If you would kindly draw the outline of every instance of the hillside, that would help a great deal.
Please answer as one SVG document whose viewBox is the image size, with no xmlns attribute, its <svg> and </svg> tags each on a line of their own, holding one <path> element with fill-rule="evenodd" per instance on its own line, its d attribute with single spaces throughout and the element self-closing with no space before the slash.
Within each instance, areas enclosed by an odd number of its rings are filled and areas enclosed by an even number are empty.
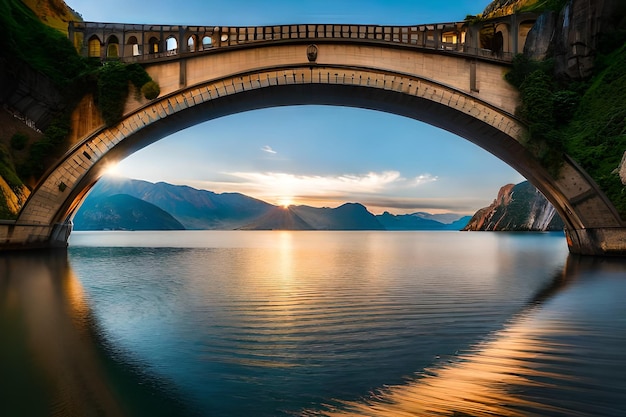
<svg viewBox="0 0 626 417">
<path fill-rule="evenodd" d="M 564 224 L 554 208 L 539 191 L 526 181 L 516 185 L 510 184 L 503 186 L 500 190 L 497 197 L 492 204 L 477 211 L 463 230 L 474 231 L 548 231 L 563 230 Z"/>
<path fill-rule="evenodd" d="M 145 181 L 116 178 L 104 178 L 94 186 L 87 199 L 95 199 L 118 194 L 126 194 L 153 204 L 173 216 L 187 229 L 233 229 L 244 226 L 255 219 L 268 213 L 274 206 L 259 200 L 237 193 L 227 193 L 219 194 L 204 190 L 200 190 L 187 186 L 178 186 L 161 182 L 155 184 Z"/>
<path fill-rule="evenodd" d="M 39 18 L 42 22 L 51 27 L 67 34 L 68 24 L 71 21 L 82 21 L 82 16 L 71 8 L 62 0 L 22 0 Z"/>
<path fill-rule="evenodd" d="M 165 211 L 151 204 L 134 197 L 124 194 L 116 195 L 93 199 L 86 199 L 83 205 L 74 218 L 74 230 L 183 230 L 184 226 Z"/>
</svg>

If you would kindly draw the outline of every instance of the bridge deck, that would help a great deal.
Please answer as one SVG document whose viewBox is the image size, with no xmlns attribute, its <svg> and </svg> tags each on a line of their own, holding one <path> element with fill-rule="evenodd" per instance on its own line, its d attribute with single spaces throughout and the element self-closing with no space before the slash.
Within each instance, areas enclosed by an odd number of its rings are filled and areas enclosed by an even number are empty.
<svg viewBox="0 0 626 417">
<path fill-rule="evenodd" d="M 469 26 L 467 22 L 454 22 L 407 26 L 393 26 L 338 24 L 304 24 L 237 27 L 219 26 L 156 25 L 90 22 L 70 22 L 69 35 L 71 40 L 78 33 L 82 34 L 81 40 L 75 42 L 81 48 L 83 55 L 122 59 L 127 62 L 142 62 L 169 59 L 179 56 L 231 47 L 254 44 L 301 41 L 314 43 L 340 41 L 393 44 L 508 62 L 512 61 L 515 52 L 496 48 L 488 49 L 479 47 L 479 29 Z M 100 43 L 102 51 L 91 43 L 96 41 Z"/>
</svg>

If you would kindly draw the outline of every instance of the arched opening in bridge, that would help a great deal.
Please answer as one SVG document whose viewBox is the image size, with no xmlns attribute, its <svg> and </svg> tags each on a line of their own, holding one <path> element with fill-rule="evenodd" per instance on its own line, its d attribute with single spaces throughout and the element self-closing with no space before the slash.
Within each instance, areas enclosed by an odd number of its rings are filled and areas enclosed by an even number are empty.
<svg viewBox="0 0 626 417">
<path fill-rule="evenodd" d="M 88 56 L 91 57 L 95 57 L 100 58 L 101 54 L 101 43 L 100 39 L 96 36 L 94 35 L 89 39 L 88 44 Z"/>
<path fill-rule="evenodd" d="M 187 39 L 187 52 L 195 52 L 197 43 L 197 36 L 193 35 Z"/>
<path fill-rule="evenodd" d="M 152 37 L 149 39 L 149 43 L 150 53 L 153 54 L 158 54 L 160 51 L 160 43 L 157 37 Z"/>
<path fill-rule="evenodd" d="M 204 50 L 208 49 L 212 47 L 212 39 L 210 36 L 206 35 L 202 38 L 202 46 Z"/>
<path fill-rule="evenodd" d="M 128 39 L 127 45 L 130 47 L 130 51 L 133 57 L 134 56 L 139 56 L 140 52 L 137 38 L 134 36 L 130 36 Z"/>
<path fill-rule="evenodd" d="M 218 193 L 238 192 L 278 206 L 299 205 L 334 208 L 348 202 L 359 202 L 376 215 L 386 212 L 398 215 L 419 212 L 448 212 L 469 215 L 490 204 L 503 184 L 523 182 L 523 177 L 501 161 L 470 142 L 438 128 L 400 116 L 371 110 L 325 106 L 290 106 L 251 111 L 223 117 L 200 124 L 163 139 L 127 158 L 116 167 L 117 174 L 146 181 L 185 185 Z"/>
<path fill-rule="evenodd" d="M 168 55 L 174 55 L 178 53 L 178 42 L 176 38 L 172 36 L 171 36 L 166 39 L 166 50 Z"/>
<path fill-rule="evenodd" d="M 114 35 L 112 35 L 108 38 L 107 43 L 107 57 L 110 58 L 118 58 L 119 56 L 119 42 L 118 38 Z"/>
<path fill-rule="evenodd" d="M 530 31 L 534 25 L 535 24 L 535 20 L 527 20 L 520 22 L 518 32 L 518 45 L 523 48 L 523 45 L 525 45 L 526 40 Z M 520 51 L 516 51 L 519 53 L 523 52 L 522 50 L 518 50 Z"/>
</svg>

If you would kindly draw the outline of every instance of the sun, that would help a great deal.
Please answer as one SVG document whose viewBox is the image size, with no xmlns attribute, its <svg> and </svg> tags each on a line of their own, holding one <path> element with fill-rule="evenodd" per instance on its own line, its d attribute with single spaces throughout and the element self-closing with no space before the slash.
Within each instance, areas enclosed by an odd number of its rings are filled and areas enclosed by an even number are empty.
<svg viewBox="0 0 626 417">
<path fill-rule="evenodd" d="M 278 199 L 277 202 L 282 208 L 286 209 L 290 206 L 293 205 L 294 202 L 292 197 L 288 197 L 284 196 Z"/>
<path fill-rule="evenodd" d="M 121 176 L 119 165 L 116 161 L 111 163 L 107 163 L 102 174 L 110 177 L 113 176 Z"/>
</svg>

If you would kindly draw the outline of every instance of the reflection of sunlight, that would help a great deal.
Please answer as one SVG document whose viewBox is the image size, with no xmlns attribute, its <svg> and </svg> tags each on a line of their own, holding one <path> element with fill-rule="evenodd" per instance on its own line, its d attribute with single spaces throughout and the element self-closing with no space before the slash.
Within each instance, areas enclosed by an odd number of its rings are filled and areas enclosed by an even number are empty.
<svg viewBox="0 0 626 417">
<path fill-rule="evenodd" d="M 279 235 L 280 271 L 280 276 L 283 282 L 287 283 L 291 281 L 293 277 L 293 251 L 292 232 L 288 231 L 281 231 Z"/>
<path fill-rule="evenodd" d="M 524 409 L 546 410 L 547 414 L 554 412 L 559 415 L 564 411 L 554 406 L 545 405 L 516 394 L 530 387 L 548 386 L 537 381 L 545 378 L 566 379 L 558 370 L 535 365 L 539 362 L 550 359 L 552 354 L 568 347 L 547 344 L 541 337 L 544 332 L 551 332 L 553 329 L 538 329 L 532 318 L 521 318 L 518 323 L 496 335 L 494 339 L 477 348 L 475 352 L 441 360 L 449 359 L 449 363 L 426 370 L 418 379 L 401 386 L 393 386 L 376 393 L 369 399 L 363 402 L 345 402 L 340 409 L 318 412 L 310 412 L 306 415 L 341 416 L 368 416 L 375 415 L 381 417 L 407 415 L 415 416 L 432 415 L 490 416 L 525 417 Z"/>
<path fill-rule="evenodd" d="M 559 296 L 572 277 L 567 269 L 577 269 L 568 262 L 563 275 L 548 290 L 549 294 L 538 294 L 531 307 L 502 330 L 495 333 L 488 339 L 466 352 L 445 357 L 437 357 L 437 362 L 402 385 L 389 386 L 373 393 L 369 398 L 359 401 L 337 401 L 337 405 L 321 410 L 307 410 L 303 415 L 335 417 L 375 416 L 380 417 L 440 415 L 473 417 L 484 416 L 524 417 L 532 410 L 532 415 L 595 415 L 598 410 L 606 411 L 611 415 L 619 415 L 620 410 L 610 403 L 588 404 L 592 392 L 600 402 L 606 390 L 605 381 L 623 380 L 621 371 L 607 362 L 607 355 L 614 355 L 615 346 L 619 346 L 619 339 L 609 339 L 610 348 L 603 351 L 603 336 L 607 333 L 606 329 L 599 331 L 597 338 L 593 327 L 604 321 L 602 316 L 596 317 L 596 312 L 605 309 L 604 301 L 585 285 L 580 283 L 569 289 L 566 297 Z M 609 309 L 622 304 L 620 295 L 611 299 Z M 611 386 L 608 391 L 622 389 Z M 550 303 L 545 301 L 550 294 Z"/>
</svg>

